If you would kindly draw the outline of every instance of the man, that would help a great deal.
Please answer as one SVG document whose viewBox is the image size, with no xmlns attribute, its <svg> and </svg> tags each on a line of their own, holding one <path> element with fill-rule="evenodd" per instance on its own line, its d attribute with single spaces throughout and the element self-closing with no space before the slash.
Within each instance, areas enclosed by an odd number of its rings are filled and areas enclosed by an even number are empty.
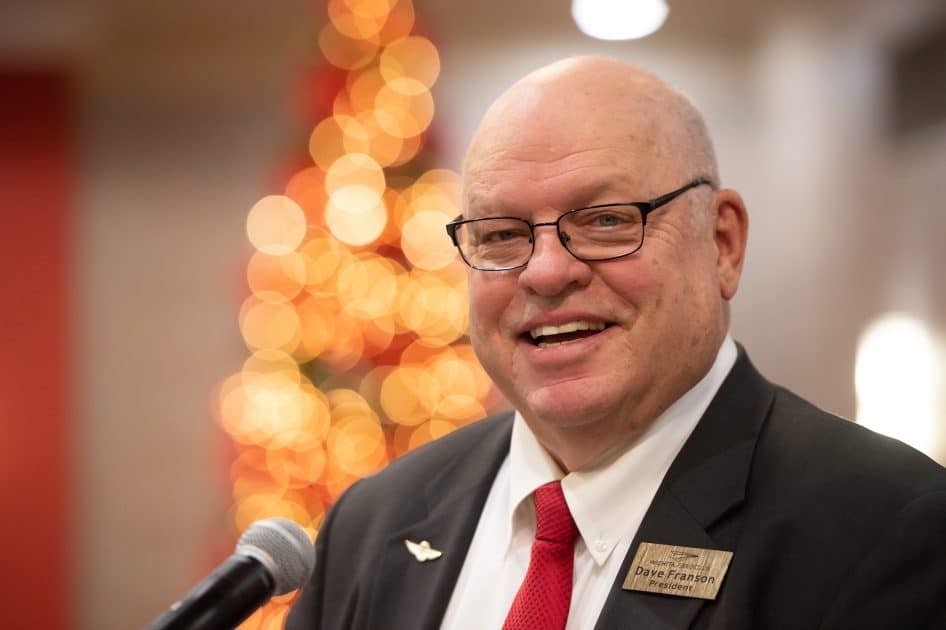
<svg viewBox="0 0 946 630">
<path fill-rule="evenodd" d="M 946 628 L 946 472 L 908 447 L 826 414 L 761 377 L 729 336 L 729 303 L 736 291 L 744 259 L 748 220 L 739 194 L 720 186 L 713 150 L 702 118 L 687 99 L 650 74 L 608 58 L 575 58 L 541 69 L 517 83 L 490 108 L 473 137 L 464 165 L 463 217 L 447 228 L 469 268 L 470 336 L 480 361 L 518 412 L 484 420 L 399 459 L 376 476 L 358 483 L 337 502 L 318 534 L 316 572 L 289 617 L 289 628 L 717 628 Z"/>
</svg>

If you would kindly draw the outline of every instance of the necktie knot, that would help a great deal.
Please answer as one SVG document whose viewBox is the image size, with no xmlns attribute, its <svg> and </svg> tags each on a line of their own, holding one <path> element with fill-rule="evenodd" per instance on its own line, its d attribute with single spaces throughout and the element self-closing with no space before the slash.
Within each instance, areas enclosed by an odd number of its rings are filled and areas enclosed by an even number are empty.
<svg viewBox="0 0 946 630">
<path fill-rule="evenodd" d="M 542 485 L 534 491 L 534 498 L 536 521 L 536 539 L 572 546 L 577 538 L 578 531 L 567 504 L 559 480 Z"/>
</svg>

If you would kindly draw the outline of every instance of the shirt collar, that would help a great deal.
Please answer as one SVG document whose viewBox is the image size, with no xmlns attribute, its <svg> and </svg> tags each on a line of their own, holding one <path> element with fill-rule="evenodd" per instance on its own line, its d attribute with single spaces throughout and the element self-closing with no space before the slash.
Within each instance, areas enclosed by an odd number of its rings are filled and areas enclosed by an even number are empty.
<svg viewBox="0 0 946 630">
<path fill-rule="evenodd" d="M 659 416 L 638 440 L 606 466 L 587 471 L 579 471 L 565 474 L 539 442 L 520 414 L 515 413 L 509 455 L 509 489 L 506 519 L 508 525 L 505 548 L 509 549 L 516 528 L 534 527 L 534 515 L 527 500 L 536 488 L 551 481 L 561 480 L 565 497 L 582 539 L 597 564 L 603 564 L 615 547 L 624 538 L 635 534 L 654 495 L 669 467 L 703 414 L 737 359 L 737 348 L 728 333 L 710 369 L 699 382 Z"/>
</svg>

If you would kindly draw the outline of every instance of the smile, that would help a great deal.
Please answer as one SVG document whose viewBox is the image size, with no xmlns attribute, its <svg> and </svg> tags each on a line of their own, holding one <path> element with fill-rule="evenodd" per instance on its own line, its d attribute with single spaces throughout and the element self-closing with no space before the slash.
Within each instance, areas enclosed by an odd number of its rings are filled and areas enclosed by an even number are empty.
<svg viewBox="0 0 946 630">
<path fill-rule="evenodd" d="M 556 346 L 574 342 L 588 337 L 604 330 L 608 326 L 603 322 L 592 322 L 584 320 L 578 320 L 556 325 L 544 325 L 531 329 L 528 333 L 533 344 L 541 348 Z"/>
</svg>

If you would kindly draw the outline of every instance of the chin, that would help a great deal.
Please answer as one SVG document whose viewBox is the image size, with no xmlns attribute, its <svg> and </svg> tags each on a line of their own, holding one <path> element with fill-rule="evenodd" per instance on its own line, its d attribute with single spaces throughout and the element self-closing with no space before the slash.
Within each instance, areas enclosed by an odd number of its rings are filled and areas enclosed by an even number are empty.
<svg viewBox="0 0 946 630">
<path fill-rule="evenodd" d="M 525 397 L 525 408 L 521 410 L 523 414 L 528 413 L 536 420 L 544 424 L 564 428 L 583 426 L 612 418 L 621 411 L 620 397 L 614 392 L 596 391 L 585 382 L 579 381 L 565 382 L 532 390 Z"/>
</svg>

